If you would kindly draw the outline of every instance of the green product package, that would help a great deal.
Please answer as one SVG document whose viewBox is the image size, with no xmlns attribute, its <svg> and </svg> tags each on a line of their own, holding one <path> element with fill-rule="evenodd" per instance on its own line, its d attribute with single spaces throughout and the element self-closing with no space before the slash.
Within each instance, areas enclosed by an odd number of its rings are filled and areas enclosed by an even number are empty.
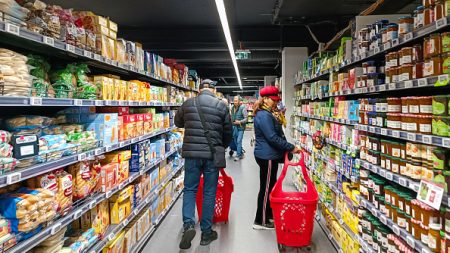
<svg viewBox="0 0 450 253">
<path fill-rule="evenodd" d="M 440 116 L 446 116 L 448 113 L 447 104 L 448 106 L 448 99 L 446 95 L 441 95 L 437 96 L 433 96 L 432 105 L 432 109 L 433 115 Z"/>
<path fill-rule="evenodd" d="M 449 129 L 450 117 L 446 116 L 434 116 L 432 122 L 432 133 L 435 135 L 442 136 L 446 137 L 449 136 Z"/>
</svg>

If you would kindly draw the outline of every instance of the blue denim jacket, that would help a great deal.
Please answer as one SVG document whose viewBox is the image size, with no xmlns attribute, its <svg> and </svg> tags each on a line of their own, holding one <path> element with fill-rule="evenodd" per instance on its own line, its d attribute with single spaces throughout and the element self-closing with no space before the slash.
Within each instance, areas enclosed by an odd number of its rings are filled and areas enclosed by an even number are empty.
<svg viewBox="0 0 450 253">
<path fill-rule="evenodd" d="M 255 148 L 254 153 L 255 157 L 262 159 L 269 160 L 276 160 L 281 159 L 286 151 L 291 151 L 296 147 L 287 141 L 285 136 L 283 132 L 282 126 L 273 115 L 269 112 L 265 110 L 259 110 L 254 118 L 255 140 Z"/>
</svg>

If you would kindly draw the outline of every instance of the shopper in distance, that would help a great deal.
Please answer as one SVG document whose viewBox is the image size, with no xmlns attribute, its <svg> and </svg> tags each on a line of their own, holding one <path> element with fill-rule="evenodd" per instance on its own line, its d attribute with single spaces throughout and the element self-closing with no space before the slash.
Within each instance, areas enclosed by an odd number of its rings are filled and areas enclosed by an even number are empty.
<svg viewBox="0 0 450 253">
<path fill-rule="evenodd" d="M 218 237 L 217 232 L 212 230 L 212 225 L 216 196 L 216 192 L 219 174 L 219 168 L 223 168 L 226 166 L 225 155 L 225 149 L 231 141 L 232 137 L 232 126 L 228 106 L 215 96 L 214 91 L 215 83 L 211 80 L 207 79 L 201 82 L 200 89 L 200 93 L 197 97 L 188 99 L 179 109 L 175 117 L 175 125 L 181 128 L 185 128 L 185 132 L 182 151 L 182 155 L 185 159 L 185 167 L 184 192 L 182 214 L 183 218 L 183 235 L 179 246 L 182 249 L 187 249 L 191 247 L 191 243 L 196 234 L 195 225 L 195 214 L 196 196 L 200 181 L 202 174 L 204 178 L 204 183 L 202 217 L 200 223 L 202 233 L 200 245 L 208 245 Z"/>
<path fill-rule="evenodd" d="M 248 118 L 248 113 L 246 107 L 241 102 L 240 96 L 235 96 L 231 110 L 231 119 L 233 123 L 233 141 L 236 146 L 236 156 L 233 160 L 237 161 L 243 158 L 243 152 L 242 143 L 245 130 Z M 230 149 L 229 153 L 231 158 L 233 156 L 234 150 Z"/>
<path fill-rule="evenodd" d="M 257 163 L 260 168 L 260 188 L 257 200 L 257 212 L 254 222 L 253 229 L 260 230 L 274 229 L 273 216 L 269 201 L 269 196 L 277 180 L 278 165 L 283 162 L 285 152 L 299 153 L 302 151 L 287 141 L 282 128 L 286 125 L 286 120 L 283 113 L 277 107 L 281 99 L 279 89 L 274 86 L 267 86 L 260 90 L 260 98 L 254 105 L 255 118 L 254 119 L 255 143 L 254 155 Z"/>
</svg>

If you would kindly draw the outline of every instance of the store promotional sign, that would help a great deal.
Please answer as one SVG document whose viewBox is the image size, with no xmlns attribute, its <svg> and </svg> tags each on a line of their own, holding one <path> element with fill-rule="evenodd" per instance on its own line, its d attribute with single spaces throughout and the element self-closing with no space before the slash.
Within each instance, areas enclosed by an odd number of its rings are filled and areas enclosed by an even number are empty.
<svg viewBox="0 0 450 253">
<path fill-rule="evenodd" d="M 444 194 L 444 190 L 441 185 L 436 184 L 426 181 L 422 180 L 420 184 L 419 193 L 418 191 L 417 199 L 430 206 L 439 211 L 442 200 Z"/>
</svg>

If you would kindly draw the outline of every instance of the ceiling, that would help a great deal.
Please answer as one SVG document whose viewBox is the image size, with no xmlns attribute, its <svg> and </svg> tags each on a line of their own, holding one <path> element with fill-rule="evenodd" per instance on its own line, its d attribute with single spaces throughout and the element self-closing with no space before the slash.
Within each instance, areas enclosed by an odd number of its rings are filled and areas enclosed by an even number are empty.
<svg viewBox="0 0 450 253">
<path fill-rule="evenodd" d="M 166 58 L 174 58 L 196 70 L 201 77 L 219 81 L 219 85 L 238 86 L 217 12 L 214 0 L 169 0 L 159 1 L 137 0 L 130 1 L 116 0 L 43 0 L 48 3 L 61 5 L 66 8 L 73 8 L 77 10 L 90 10 L 100 15 L 107 16 L 119 24 L 119 36 L 141 42 L 145 49 L 157 53 Z M 235 48 L 243 47 L 251 50 L 251 59 L 237 62 L 245 85 L 261 85 L 265 75 L 281 75 L 281 48 L 288 46 L 297 46 L 308 47 L 310 51 L 315 51 L 318 47 L 304 25 L 309 25 L 320 42 L 326 42 L 348 23 L 351 18 L 372 4 L 376 0 L 225 0 L 226 9 Z M 379 13 L 396 13 L 413 1 L 410 0 L 386 0 L 380 7 Z M 220 90 L 227 93 L 237 89 L 235 88 Z"/>
</svg>

